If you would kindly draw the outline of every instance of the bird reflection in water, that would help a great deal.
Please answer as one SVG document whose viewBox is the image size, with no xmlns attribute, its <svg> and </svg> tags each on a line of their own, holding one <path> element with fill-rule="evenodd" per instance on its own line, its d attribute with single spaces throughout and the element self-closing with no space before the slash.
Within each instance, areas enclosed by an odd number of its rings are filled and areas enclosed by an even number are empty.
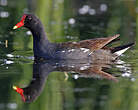
<svg viewBox="0 0 138 110">
<path fill-rule="evenodd" d="M 73 72 L 78 73 L 83 76 L 85 77 L 96 78 L 112 80 L 116 82 L 117 82 L 117 78 L 108 73 L 103 71 L 104 68 L 110 68 L 111 64 L 113 64 L 114 63 L 110 60 L 96 60 L 92 62 L 94 63 L 90 63 L 89 60 L 70 60 L 62 61 L 64 60 L 57 61 L 53 60 L 41 61 L 35 60 L 33 66 L 33 77 L 30 83 L 27 87 L 23 88 L 20 88 L 16 86 L 13 86 L 13 89 L 21 95 L 23 101 L 26 102 L 30 103 L 37 99 L 38 97 L 41 93 L 44 87 L 46 81 L 49 74 L 54 71 L 69 72 Z"/>
</svg>

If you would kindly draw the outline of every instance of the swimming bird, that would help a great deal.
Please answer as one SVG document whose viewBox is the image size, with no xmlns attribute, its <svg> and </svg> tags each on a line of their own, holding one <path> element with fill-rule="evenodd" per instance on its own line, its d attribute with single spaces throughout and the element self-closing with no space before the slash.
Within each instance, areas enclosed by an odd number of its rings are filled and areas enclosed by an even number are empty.
<svg viewBox="0 0 138 110">
<path fill-rule="evenodd" d="M 99 38 L 84 40 L 77 42 L 69 42 L 57 43 L 53 43 L 49 41 L 46 35 L 45 30 L 41 22 L 35 15 L 31 14 L 24 14 L 22 18 L 21 17 L 21 21 L 14 26 L 13 29 L 16 29 L 21 27 L 25 27 L 29 29 L 32 33 L 33 37 L 33 47 L 34 57 L 36 58 L 55 59 L 59 60 L 78 59 L 88 59 L 92 60 L 105 59 L 109 59 L 114 60 L 128 49 L 135 43 L 130 43 L 126 45 L 115 47 L 109 47 L 105 46 L 120 36 L 117 34 L 113 36 L 103 38 Z"/>
</svg>

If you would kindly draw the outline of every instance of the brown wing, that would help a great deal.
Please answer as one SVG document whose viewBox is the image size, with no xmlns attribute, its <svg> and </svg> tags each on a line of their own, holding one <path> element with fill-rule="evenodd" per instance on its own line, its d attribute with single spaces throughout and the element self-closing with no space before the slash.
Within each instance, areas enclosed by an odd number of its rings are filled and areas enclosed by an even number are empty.
<svg viewBox="0 0 138 110">
<path fill-rule="evenodd" d="M 85 40 L 78 42 L 69 42 L 61 43 L 62 46 L 66 48 L 87 48 L 93 51 L 99 49 L 101 49 L 102 48 L 113 40 L 120 36 L 118 33 L 117 35 L 115 35 L 111 37 L 103 38 L 99 38 L 87 40 Z"/>
</svg>

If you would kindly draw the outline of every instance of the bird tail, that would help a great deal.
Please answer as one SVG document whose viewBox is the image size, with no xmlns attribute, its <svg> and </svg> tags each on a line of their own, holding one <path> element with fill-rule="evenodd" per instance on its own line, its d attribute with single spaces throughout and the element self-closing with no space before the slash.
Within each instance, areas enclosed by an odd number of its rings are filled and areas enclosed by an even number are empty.
<svg viewBox="0 0 138 110">
<path fill-rule="evenodd" d="M 120 56 L 122 54 L 132 46 L 136 43 L 130 43 L 122 46 L 120 46 L 116 47 L 111 50 L 111 52 L 117 55 L 118 56 Z"/>
</svg>

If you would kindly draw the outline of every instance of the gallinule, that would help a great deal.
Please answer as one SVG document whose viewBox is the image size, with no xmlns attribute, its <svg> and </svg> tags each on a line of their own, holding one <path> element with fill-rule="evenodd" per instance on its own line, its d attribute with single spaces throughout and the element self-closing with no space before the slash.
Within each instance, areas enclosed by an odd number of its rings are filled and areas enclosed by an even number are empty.
<svg viewBox="0 0 138 110">
<path fill-rule="evenodd" d="M 100 38 L 85 40 L 79 42 L 75 42 L 57 43 L 51 43 L 48 39 L 45 33 L 45 30 L 41 22 L 35 15 L 31 14 L 24 14 L 22 18 L 21 17 L 21 21 L 14 26 L 13 29 L 15 29 L 19 28 L 23 26 L 27 28 L 32 32 L 33 38 L 33 46 L 34 56 L 35 58 L 40 57 L 47 59 L 64 59 L 62 60 L 69 59 L 82 59 L 86 58 L 95 59 L 95 58 L 99 59 L 103 58 L 102 59 L 108 58 L 114 60 L 123 53 L 131 46 L 135 43 L 132 43 L 122 46 L 111 48 L 107 48 L 106 45 L 118 37 L 119 37 L 119 34 L 110 37 L 104 38 Z"/>
</svg>

